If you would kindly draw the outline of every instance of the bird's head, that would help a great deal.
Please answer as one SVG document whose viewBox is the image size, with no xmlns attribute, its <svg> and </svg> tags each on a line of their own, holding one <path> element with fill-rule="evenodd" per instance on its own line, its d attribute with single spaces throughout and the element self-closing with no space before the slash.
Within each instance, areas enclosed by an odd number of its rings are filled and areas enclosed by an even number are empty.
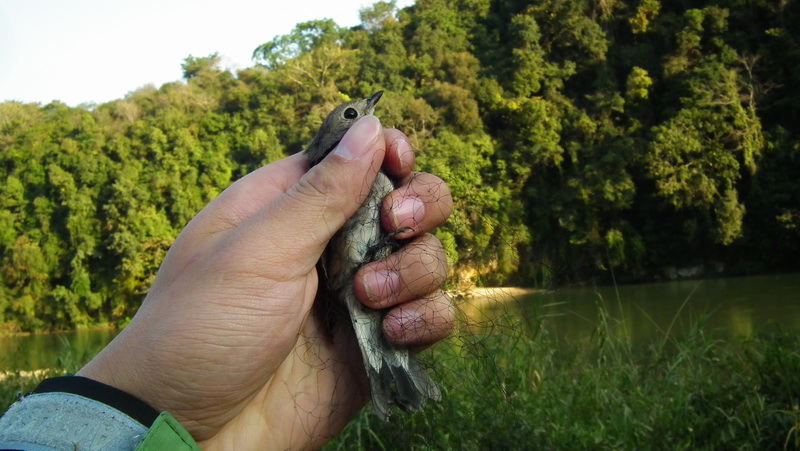
<svg viewBox="0 0 800 451">
<path fill-rule="evenodd" d="M 377 102 L 381 97 L 384 91 L 379 91 L 364 99 L 346 102 L 336 107 L 324 120 L 319 130 L 314 138 L 305 150 L 306 154 L 309 158 L 312 166 L 320 162 L 341 140 L 347 131 L 356 121 L 362 117 L 373 113 Z"/>
</svg>

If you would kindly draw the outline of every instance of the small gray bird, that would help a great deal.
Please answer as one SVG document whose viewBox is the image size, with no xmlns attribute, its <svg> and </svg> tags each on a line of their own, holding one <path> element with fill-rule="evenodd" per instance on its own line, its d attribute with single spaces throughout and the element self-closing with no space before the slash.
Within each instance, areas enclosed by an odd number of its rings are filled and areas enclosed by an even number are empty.
<svg viewBox="0 0 800 451">
<path fill-rule="evenodd" d="M 346 305 L 362 357 L 369 381 L 373 405 L 380 418 L 386 420 L 390 414 L 389 406 L 393 404 L 405 410 L 419 410 L 426 399 L 440 400 L 441 396 L 439 389 L 421 367 L 407 347 L 393 345 L 384 338 L 382 330 L 384 311 L 369 309 L 357 300 L 354 292 L 353 281 L 356 271 L 364 264 L 384 258 L 399 246 L 392 233 L 385 232 L 381 227 L 380 212 L 382 201 L 395 187 L 391 179 L 380 170 L 364 202 L 356 212 L 333 237 L 326 248 L 321 261 L 323 281 L 330 302 Z M 379 91 L 365 99 L 347 102 L 337 107 L 328 115 L 314 138 L 305 151 L 313 166 L 321 161 L 340 141 L 349 128 L 361 117 L 372 114 L 383 92 Z"/>
</svg>

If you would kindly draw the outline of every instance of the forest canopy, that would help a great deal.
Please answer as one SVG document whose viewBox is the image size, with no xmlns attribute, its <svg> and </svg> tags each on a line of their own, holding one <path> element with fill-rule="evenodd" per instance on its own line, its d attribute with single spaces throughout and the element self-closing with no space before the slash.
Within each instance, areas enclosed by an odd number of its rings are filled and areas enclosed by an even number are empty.
<svg viewBox="0 0 800 451">
<path fill-rule="evenodd" d="M 376 112 L 384 124 L 407 132 L 418 153 L 418 170 L 435 173 L 449 183 L 457 207 L 450 221 L 436 233 L 447 249 L 453 284 L 515 284 L 550 286 L 587 282 L 650 280 L 680 275 L 733 274 L 797 270 L 800 251 L 800 126 L 800 3 L 773 0 L 660 2 L 655 0 L 418 0 L 416 5 L 398 11 L 393 2 L 379 2 L 361 11 L 361 25 L 346 29 L 327 19 L 304 23 L 254 49 L 254 66 L 234 73 L 220 68 L 218 55 L 185 58 L 182 81 L 143 88 L 111 103 L 73 108 L 56 102 L 47 105 L 0 103 L 0 244 L 0 328 L 31 330 L 84 327 L 122 321 L 134 314 L 175 236 L 199 210 L 235 180 L 258 167 L 304 149 L 326 113 L 345 99 L 386 91 Z"/>
</svg>

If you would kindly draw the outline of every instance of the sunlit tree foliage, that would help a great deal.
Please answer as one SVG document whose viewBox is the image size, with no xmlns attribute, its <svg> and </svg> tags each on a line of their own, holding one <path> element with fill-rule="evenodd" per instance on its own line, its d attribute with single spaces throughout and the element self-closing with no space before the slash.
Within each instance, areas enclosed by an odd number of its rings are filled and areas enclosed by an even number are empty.
<svg viewBox="0 0 800 451">
<path fill-rule="evenodd" d="M 304 149 L 330 109 L 345 99 L 386 91 L 376 113 L 386 125 L 406 131 L 418 153 L 418 170 L 436 173 L 450 184 L 456 207 L 452 219 L 436 233 L 446 246 L 455 285 L 516 283 L 546 286 L 595 280 L 643 280 L 663 277 L 668 267 L 694 266 L 721 269 L 730 274 L 797 269 L 800 250 L 800 128 L 800 7 L 797 2 L 662 2 L 655 0 L 422 0 L 402 11 L 386 0 L 361 10 L 362 25 L 347 30 L 326 19 L 299 24 L 288 34 L 270 39 L 254 50 L 254 66 L 234 73 L 221 68 L 219 55 L 187 57 L 183 64 L 184 80 L 140 89 L 119 100 L 89 108 L 7 102 L 0 109 L 0 324 L 27 330 L 81 327 L 124 320 L 135 312 L 173 238 L 200 209 L 236 179 L 262 165 Z"/>
</svg>

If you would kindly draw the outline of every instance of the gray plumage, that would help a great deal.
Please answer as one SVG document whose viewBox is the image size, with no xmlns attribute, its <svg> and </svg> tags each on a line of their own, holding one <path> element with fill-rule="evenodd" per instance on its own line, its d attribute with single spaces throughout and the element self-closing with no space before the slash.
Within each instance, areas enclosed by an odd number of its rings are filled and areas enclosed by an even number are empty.
<svg viewBox="0 0 800 451">
<path fill-rule="evenodd" d="M 342 304 L 346 307 L 355 333 L 369 381 L 372 400 L 376 411 L 381 419 L 386 420 L 391 413 L 389 406 L 396 405 L 405 410 L 419 410 L 426 399 L 440 400 L 440 390 L 424 371 L 408 348 L 392 344 L 384 338 L 382 330 L 383 311 L 367 308 L 356 299 L 353 286 L 355 272 L 364 264 L 384 258 L 390 254 L 397 245 L 396 240 L 381 228 L 380 209 L 383 200 L 395 187 L 390 178 L 380 170 L 363 204 L 330 241 L 321 260 L 323 283 L 331 302 Z M 337 145 L 351 125 L 363 116 L 373 114 L 375 105 L 383 94 L 379 91 L 366 99 L 347 102 L 337 107 L 327 116 L 315 137 L 305 151 L 313 165 L 318 164 Z"/>
</svg>

